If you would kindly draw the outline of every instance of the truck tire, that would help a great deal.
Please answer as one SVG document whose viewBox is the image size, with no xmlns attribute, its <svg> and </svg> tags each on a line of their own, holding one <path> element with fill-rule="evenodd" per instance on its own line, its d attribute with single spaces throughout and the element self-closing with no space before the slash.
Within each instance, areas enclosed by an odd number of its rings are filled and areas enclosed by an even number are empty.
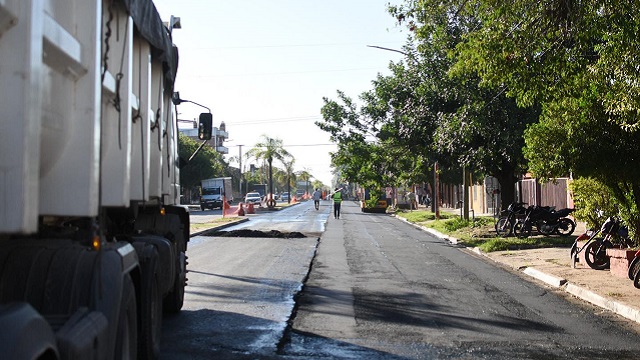
<svg viewBox="0 0 640 360">
<path fill-rule="evenodd" d="M 162 316 L 163 311 L 162 296 L 160 289 L 159 254 L 154 245 L 146 245 L 142 255 L 142 269 L 140 299 L 138 310 L 139 314 L 138 343 L 139 359 L 155 359 L 159 357 L 160 351 Z"/>
<path fill-rule="evenodd" d="M 120 359 L 128 359 L 132 360 L 137 358 L 137 319 L 136 298 L 135 289 L 130 274 L 125 274 L 123 281 L 123 288 L 118 318 L 117 331 L 117 335 L 115 351 L 115 358 Z"/>
<path fill-rule="evenodd" d="M 178 255 L 178 264 L 176 270 L 176 276 L 174 282 L 173 289 L 164 297 L 163 304 L 163 309 L 165 313 L 178 313 L 183 307 L 186 282 L 186 268 L 187 258 L 185 252 L 181 250 Z"/>
</svg>

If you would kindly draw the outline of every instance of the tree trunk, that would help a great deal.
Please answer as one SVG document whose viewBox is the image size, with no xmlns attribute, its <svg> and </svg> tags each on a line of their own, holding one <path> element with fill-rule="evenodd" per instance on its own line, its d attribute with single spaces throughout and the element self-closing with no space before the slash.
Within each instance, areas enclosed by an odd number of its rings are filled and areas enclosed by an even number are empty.
<svg viewBox="0 0 640 360">
<path fill-rule="evenodd" d="M 269 159 L 268 163 L 269 165 L 269 170 L 268 168 L 269 174 L 268 172 L 269 182 L 269 198 L 270 200 L 273 199 L 273 182 L 272 163 L 272 159 Z"/>
<path fill-rule="evenodd" d="M 628 226 L 631 231 L 632 236 L 635 241 L 636 245 L 638 244 L 638 237 L 640 234 L 640 216 L 637 211 L 640 209 L 640 184 L 634 182 L 632 185 L 632 192 L 631 196 L 635 204 L 635 211 L 631 210 L 630 213 L 631 213 L 629 217 L 630 219 Z"/>
<path fill-rule="evenodd" d="M 495 175 L 500 185 L 500 191 L 501 209 L 504 210 L 512 203 L 519 201 L 515 196 L 516 190 L 515 184 L 516 185 L 518 181 L 513 170 L 505 170 Z"/>
</svg>

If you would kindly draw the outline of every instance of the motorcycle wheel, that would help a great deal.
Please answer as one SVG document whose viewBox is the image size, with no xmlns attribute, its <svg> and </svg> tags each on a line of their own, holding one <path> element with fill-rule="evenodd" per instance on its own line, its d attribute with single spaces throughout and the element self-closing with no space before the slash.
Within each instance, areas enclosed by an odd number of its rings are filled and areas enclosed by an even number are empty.
<svg viewBox="0 0 640 360">
<path fill-rule="evenodd" d="M 577 244 L 574 243 L 572 247 L 570 252 L 572 268 L 576 268 L 576 264 L 578 261 L 578 253 Z"/>
<path fill-rule="evenodd" d="M 589 244 L 585 249 L 585 259 L 587 264 L 591 268 L 597 270 L 603 270 L 609 268 L 610 264 L 610 260 L 606 253 L 606 246 L 601 239 L 600 239 Z"/>
<path fill-rule="evenodd" d="M 635 274 L 633 281 L 634 283 L 634 287 L 640 289 L 640 271 L 637 271 Z"/>
<path fill-rule="evenodd" d="M 640 268 L 640 256 L 635 256 L 631 262 L 630 262 L 628 270 L 628 276 L 630 280 L 634 280 L 635 279 L 635 275 L 639 272 Z"/>
<path fill-rule="evenodd" d="M 569 236 L 574 232 L 576 225 L 571 219 L 565 218 L 560 218 L 559 223 L 556 227 L 555 232 L 561 236 Z"/>
<path fill-rule="evenodd" d="M 499 218 L 495 226 L 496 233 L 500 236 L 503 237 L 507 237 L 511 235 L 512 235 L 512 225 L 509 220 L 508 217 L 503 217 Z"/>
<path fill-rule="evenodd" d="M 513 227 L 513 231 L 514 235 L 520 238 L 526 238 L 530 236 L 532 231 L 530 226 L 526 226 L 525 222 L 522 220 L 520 220 L 515 223 Z"/>
</svg>

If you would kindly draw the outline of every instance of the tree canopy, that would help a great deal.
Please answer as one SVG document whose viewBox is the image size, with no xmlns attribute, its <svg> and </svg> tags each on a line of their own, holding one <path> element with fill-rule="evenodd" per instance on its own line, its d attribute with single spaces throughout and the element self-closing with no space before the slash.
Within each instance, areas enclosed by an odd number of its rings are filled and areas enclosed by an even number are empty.
<svg viewBox="0 0 640 360">
<path fill-rule="evenodd" d="M 196 156 L 185 166 L 180 169 L 180 182 L 183 187 L 190 188 L 200 185 L 202 180 L 226 175 L 228 166 L 221 155 L 208 146 L 204 146 Z M 199 143 L 180 133 L 178 149 L 179 157 L 183 159 L 189 159 L 200 145 Z"/>
<path fill-rule="evenodd" d="M 636 229 L 640 228 L 636 209 L 640 207 L 640 148 L 636 141 L 639 126 L 640 100 L 637 60 L 640 50 L 638 34 L 640 18 L 635 15 L 640 7 L 639 1 L 622 1 L 518 0 L 505 2 L 500 0 L 407 0 L 403 5 L 390 7 L 390 11 L 398 20 L 411 28 L 419 41 L 436 41 L 446 49 L 448 58 L 453 62 L 448 74 L 453 76 L 478 77 L 480 86 L 505 93 L 522 107 L 535 106 L 541 109 L 539 121 L 530 125 L 524 133 L 526 146 L 524 151 L 530 171 L 542 180 L 571 174 L 594 179 L 606 185 L 621 205 L 622 214 Z M 446 45 L 446 39 L 453 37 L 457 39 L 454 46 Z"/>
<path fill-rule="evenodd" d="M 372 81 L 373 89 L 360 95 L 361 107 L 343 93 L 338 91 L 339 101 L 326 99 L 322 111 L 324 122 L 319 122 L 317 126 L 331 134 L 332 139 L 339 143 L 339 149 L 333 156 L 334 164 L 343 166 L 343 173 L 351 180 L 376 187 L 428 181 L 432 165 L 437 161 L 442 168 L 457 171 L 465 167 L 478 174 L 495 176 L 503 186 L 503 203 L 509 204 L 513 199 L 516 176 L 526 169 L 522 149 L 524 145 L 523 132 L 527 125 L 536 121 L 539 111 L 536 107 L 521 108 L 500 89 L 484 88 L 480 86 L 481 79 L 473 73 L 452 72 L 456 60 L 450 53 L 461 40 L 473 19 L 463 22 L 449 22 L 433 16 L 434 23 L 417 23 L 428 20 L 423 10 L 419 19 L 408 23 L 411 29 L 422 28 L 439 29 L 440 33 L 416 38 L 402 50 L 407 58 L 402 62 L 390 65 L 391 75 L 378 77 Z M 395 7 L 390 11 L 400 18 L 407 16 Z"/>
</svg>

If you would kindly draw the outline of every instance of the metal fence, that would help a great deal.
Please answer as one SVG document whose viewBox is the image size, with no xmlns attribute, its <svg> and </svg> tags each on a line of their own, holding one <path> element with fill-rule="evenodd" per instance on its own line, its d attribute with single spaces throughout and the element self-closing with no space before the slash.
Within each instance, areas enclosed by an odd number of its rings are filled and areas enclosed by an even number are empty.
<svg viewBox="0 0 640 360">
<path fill-rule="evenodd" d="M 526 202 L 530 205 L 549 206 L 554 206 L 558 209 L 570 207 L 570 200 L 568 192 L 568 178 L 561 178 L 551 182 L 541 184 L 534 179 L 529 179 L 521 180 L 519 188 L 520 192 L 520 198 L 522 202 Z"/>
</svg>

